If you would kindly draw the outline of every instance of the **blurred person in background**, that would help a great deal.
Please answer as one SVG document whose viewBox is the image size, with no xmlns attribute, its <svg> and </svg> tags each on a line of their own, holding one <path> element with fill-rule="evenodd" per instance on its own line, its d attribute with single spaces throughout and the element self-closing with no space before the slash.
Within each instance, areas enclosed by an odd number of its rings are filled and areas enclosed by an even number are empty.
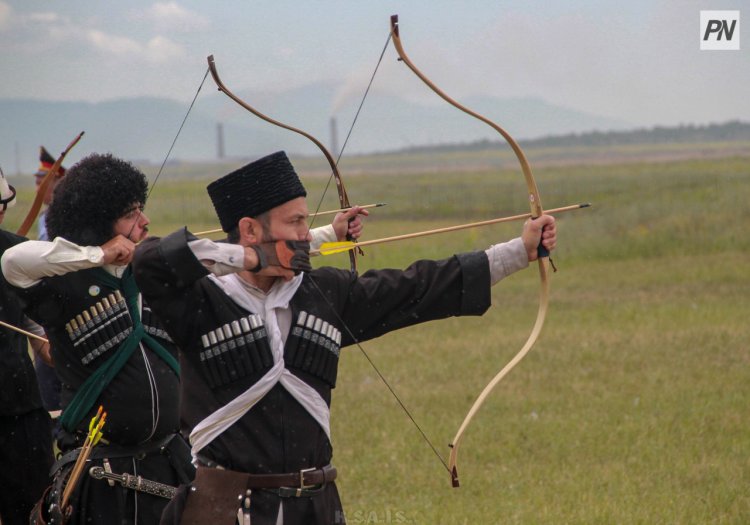
<svg viewBox="0 0 750 525">
<path fill-rule="evenodd" d="M 39 387 L 45 409 L 50 412 L 57 417 L 61 408 L 60 401 L 60 394 L 61 384 L 54 370 L 54 365 L 48 346 L 43 350 L 34 353 L 34 365 L 39 383 Z M 46 190 L 43 199 L 44 208 L 40 213 L 37 220 L 38 230 L 38 240 L 49 241 L 46 225 L 46 218 L 47 208 L 52 201 L 54 189 L 59 181 L 66 173 L 65 167 L 61 166 Z M 55 159 L 49 153 L 44 146 L 40 146 L 39 163 L 39 169 L 34 173 L 37 191 L 54 163 Z"/>
<path fill-rule="evenodd" d="M 24 525 L 28 523 L 30 511 L 49 483 L 49 471 L 53 462 L 53 455 L 51 431 L 52 425 L 49 415 L 43 406 L 36 377 L 29 353 L 29 342 L 36 351 L 42 351 L 47 344 L 0 325 L 0 520 L 3 525 Z M 0 321 L 39 335 L 44 335 L 43 329 L 24 316 L 19 300 L 12 292 L 7 282 L 0 275 Z M 0 170 L 0 224 L 4 219 L 7 209 L 15 205 L 15 189 L 10 186 Z M 27 239 L 0 229 L 0 255 L 7 249 Z"/>
</svg>

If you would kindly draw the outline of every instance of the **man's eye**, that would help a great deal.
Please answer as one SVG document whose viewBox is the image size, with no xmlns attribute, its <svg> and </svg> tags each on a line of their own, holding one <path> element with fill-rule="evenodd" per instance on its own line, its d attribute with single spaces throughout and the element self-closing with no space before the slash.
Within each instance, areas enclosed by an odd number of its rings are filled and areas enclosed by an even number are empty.
<svg viewBox="0 0 750 525">
<path fill-rule="evenodd" d="M 132 219 L 136 218 L 139 214 L 143 212 L 143 208 L 134 208 L 134 209 L 128 212 L 125 216 L 126 219 Z"/>
</svg>

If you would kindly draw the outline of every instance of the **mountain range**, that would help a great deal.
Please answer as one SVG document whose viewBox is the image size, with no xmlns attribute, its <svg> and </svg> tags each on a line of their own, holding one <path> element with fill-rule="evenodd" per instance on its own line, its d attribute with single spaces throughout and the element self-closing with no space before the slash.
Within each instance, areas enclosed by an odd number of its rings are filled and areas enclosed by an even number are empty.
<svg viewBox="0 0 750 525">
<path fill-rule="evenodd" d="M 132 161 L 155 164 L 163 161 L 188 110 L 188 103 L 168 99 L 140 97 L 93 103 L 82 101 L 44 101 L 28 99 L 0 99 L 0 164 L 10 174 L 32 173 L 38 165 L 38 147 L 43 144 L 55 157 L 81 130 L 87 133 L 64 164 L 69 165 L 90 152 L 110 152 Z M 484 124 L 435 99 L 433 93 L 426 93 L 424 101 L 413 101 L 390 95 L 371 94 L 365 102 L 346 148 L 347 153 L 368 153 L 423 146 L 472 142 L 485 139 L 496 140 L 498 134 Z M 248 158 L 281 149 L 298 154 L 317 154 L 315 147 L 307 139 L 270 125 L 247 112 L 221 93 L 210 92 L 209 80 L 196 100 L 175 143 L 170 159 L 190 161 L 213 160 L 219 156 L 218 127 L 221 123 L 224 157 Z M 336 115 L 330 113 L 336 102 L 337 85 L 320 83 L 276 92 L 242 92 L 237 95 L 272 118 L 305 130 L 332 149 L 343 144 L 359 102 L 355 101 L 337 108 Z M 476 97 L 465 99 L 462 103 L 498 122 L 516 138 L 527 139 L 592 131 L 624 130 L 635 127 L 630 123 L 553 105 L 538 98 L 513 98 Z"/>
</svg>

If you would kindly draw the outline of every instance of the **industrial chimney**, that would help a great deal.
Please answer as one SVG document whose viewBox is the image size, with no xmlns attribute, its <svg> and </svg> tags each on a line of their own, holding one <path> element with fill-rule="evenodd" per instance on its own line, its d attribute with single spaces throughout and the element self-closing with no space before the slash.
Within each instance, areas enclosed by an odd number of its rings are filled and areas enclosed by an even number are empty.
<svg viewBox="0 0 750 525">
<path fill-rule="evenodd" d="M 217 125 L 217 156 L 219 160 L 224 159 L 225 155 L 224 145 L 223 126 L 220 122 Z"/>
<path fill-rule="evenodd" d="M 330 122 L 330 135 L 331 133 L 330 146 L 331 153 L 334 158 L 338 158 L 339 152 L 336 117 L 331 117 Z"/>
</svg>

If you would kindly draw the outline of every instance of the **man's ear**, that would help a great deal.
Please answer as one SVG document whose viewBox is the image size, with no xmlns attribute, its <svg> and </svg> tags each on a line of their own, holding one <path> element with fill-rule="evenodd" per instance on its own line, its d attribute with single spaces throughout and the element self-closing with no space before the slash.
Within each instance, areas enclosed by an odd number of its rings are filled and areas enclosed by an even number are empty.
<svg viewBox="0 0 750 525">
<path fill-rule="evenodd" d="M 243 217 L 238 224 L 240 244 L 247 245 L 260 243 L 263 235 L 262 226 L 258 220 L 250 217 Z"/>
</svg>

